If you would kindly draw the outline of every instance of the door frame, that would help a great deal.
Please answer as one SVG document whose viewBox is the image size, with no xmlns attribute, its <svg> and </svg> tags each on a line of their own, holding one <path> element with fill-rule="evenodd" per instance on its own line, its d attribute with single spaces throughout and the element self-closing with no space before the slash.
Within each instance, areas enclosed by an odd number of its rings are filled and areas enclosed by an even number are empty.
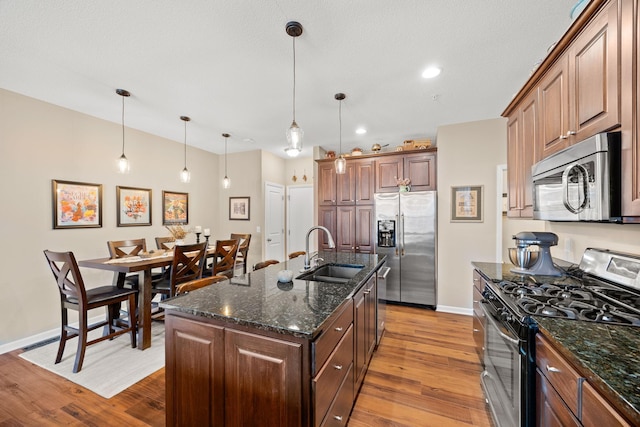
<svg viewBox="0 0 640 427">
<path fill-rule="evenodd" d="M 281 204 L 282 210 L 282 222 L 283 228 L 281 231 L 281 254 L 276 259 L 283 261 L 285 258 L 285 238 L 286 240 L 285 223 L 285 186 L 274 182 L 265 181 L 263 189 L 264 211 L 264 223 L 263 228 L 264 232 L 263 245 L 263 249 L 264 259 L 268 259 L 267 250 L 267 240 L 268 236 L 267 217 L 269 197 L 267 197 L 268 187 L 275 187 L 281 190 L 282 198 Z"/>
</svg>

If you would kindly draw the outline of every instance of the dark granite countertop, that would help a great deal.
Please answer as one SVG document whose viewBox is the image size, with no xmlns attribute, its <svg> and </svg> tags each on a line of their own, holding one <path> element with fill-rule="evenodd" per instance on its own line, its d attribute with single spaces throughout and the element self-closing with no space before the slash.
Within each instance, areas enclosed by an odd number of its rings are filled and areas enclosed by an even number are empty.
<svg viewBox="0 0 640 427">
<path fill-rule="evenodd" d="M 631 326 L 609 325 L 587 321 L 562 319 L 539 316 L 532 317 L 538 325 L 540 332 L 550 339 L 562 354 L 577 367 L 581 374 L 621 412 L 635 425 L 640 425 L 640 328 Z M 473 266 L 491 281 L 512 280 L 521 280 L 522 276 L 510 272 L 511 264 L 472 262 Z M 574 279 L 564 277 L 559 279 L 569 281 Z M 538 276 L 537 280 L 542 280 L 545 276 Z M 565 267 L 570 265 L 565 263 Z"/>
<path fill-rule="evenodd" d="M 361 264 L 365 267 L 346 284 L 336 284 L 295 279 L 300 273 L 304 261 L 303 257 L 296 258 L 210 286 L 161 302 L 160 306 L 166 309 L 276 332 L 309 339 L 315 338 L 320 332 L 322 323 L 353 296 L 355 292 L 382 264 L 385 258 L 374 254 L 360 254 L 320 252 L 319 256 L 324 260 L 320 263 Z M 277 273 L 282 270 L 292 270 L 295 278 L 288 286 L 277 282 Z"/>
</svg>

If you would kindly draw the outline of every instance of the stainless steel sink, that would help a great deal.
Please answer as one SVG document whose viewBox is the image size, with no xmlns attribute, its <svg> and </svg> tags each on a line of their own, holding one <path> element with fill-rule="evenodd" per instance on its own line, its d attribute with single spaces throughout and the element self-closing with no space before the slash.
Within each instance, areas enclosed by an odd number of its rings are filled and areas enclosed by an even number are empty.
<svg viewBox="0 0 640 427">
<path fill-rule="evenodd" d="M 350 280 L 364 268 L 364 265 L 356 264 L 326 264 L 316 269 L 306 272 L 298 276 L 297 279 L 304 280 L 310 280 L 322 282 L 337 283 L 346 283 Z"/>
</svg>

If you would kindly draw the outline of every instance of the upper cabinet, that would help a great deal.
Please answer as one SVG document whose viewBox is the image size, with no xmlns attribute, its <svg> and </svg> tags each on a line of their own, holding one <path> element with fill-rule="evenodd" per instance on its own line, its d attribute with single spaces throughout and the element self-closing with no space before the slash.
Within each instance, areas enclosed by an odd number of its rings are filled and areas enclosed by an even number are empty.
<svg viewBox="0 0 640 427">
<path fill-rule="evenodd" d="M 319 205 L 335 205 L 337 200 L 336 179 L 334 164 L 333 162 L 318 163 L 318 184 L 317 188 L 318 194 L 317 200 Z"/>
<path fill-rule="evenodd" d="M 397 179 L 410 179 L 411 191 L 428 191 L 437 189 L 436 182 L 436 152 L 426 152 L 384 157 L 382 157 L 376 160 L 376 176 L 375 193 L 398 192 Z"/>
<path fill-rule="evenodd" d="M 348 161 L 345 174 L 337 175 L 337 205 L 373 204 L 374 184 L 374 159 L 359 159 Z"/>
</svg>

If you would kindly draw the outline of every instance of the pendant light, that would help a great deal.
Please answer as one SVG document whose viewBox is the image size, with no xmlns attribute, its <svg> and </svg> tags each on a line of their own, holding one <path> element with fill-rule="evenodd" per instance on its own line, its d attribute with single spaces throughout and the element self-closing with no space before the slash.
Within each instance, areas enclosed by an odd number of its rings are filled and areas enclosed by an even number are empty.
<svg viewBox="0 0 640 427">
<path fill-rule="evenodd" d="M 231 136 L 227 133 L 223 133 L 222 135 L 225 139 L 225 154 L 224 158 L 225 166 L 225 175 L 223 181 L 223 188 L 225 189 L 229 189 L 231 185 L 231 182 L 227 174 L 227 142 L 229 136 Z"/>
<path fill-rule="evenodd" d="M 342 127 L 341 118 L 341 108 L 342 102 L 347 96 L 343 93 L 338 93 L 334 96 L 339 102 L 339 147 L 338 157 L 335 161 L 335 168 L 336 174 L 345 174 L 346 170 L 346 161 L 342 153 L 341 143 L 342 143 L 341 131 Z"/>
<path fill-rule="evenodd" d="M 295 46 L 295 39 L 303 33 L 303 27 L 299 22 L 291 21 L 286 24 L 286 33 L 292 37 L 293 43 L 293 121 L 286 134 L 288 145 L 285 151 L 289 157 L 296 157 L 302 150 L 302 142 L 304 131 L 297 125 L 295 118 L 295 91 L 296 87 Z"/>
<path fill-rule="evenodd" d="M 180 119 L 184 121 L 184 167 L 182 171 L 180 173 L 180 178 L 181 182 L 185 183 L 189 183 L 191 177 L 186 165 L 186 159 L 187 143 L 186 132 L 187 122 L 191 120 L 189 117 L 185 116 L 180 116 Z"/>
<path fill-rule="evenodd" d="M 122 89 L 116 89 L 116 93 L 122 97 L 122 153 L 118 160 L 118 171 L 123 174 L 126 174 L 130 172 L 130 163 L 125 155 L 125 140 L 124 111 L 124 101 L 125 97 L 129 97 L 131 93 L 126 90 Z"/>
</svg>

